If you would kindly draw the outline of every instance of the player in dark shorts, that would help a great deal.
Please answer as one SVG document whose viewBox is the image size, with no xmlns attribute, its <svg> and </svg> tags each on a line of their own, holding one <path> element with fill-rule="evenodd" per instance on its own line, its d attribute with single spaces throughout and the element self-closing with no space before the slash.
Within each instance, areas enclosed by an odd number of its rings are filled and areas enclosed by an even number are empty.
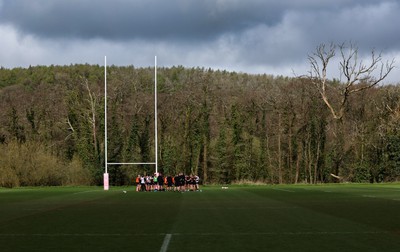
<svg viewBox="0 0 400 252">
<path fill-rule="evenodd" d="M 164 178 L 161 173 L 159 173 L 157 178 L 158 186 L 158 190 L 161 191 L 164 189 L 163 186 L 164 182 Z"/>
<path fill-rule="evenodd" d="M 185 189 L 185 175 L 182 173 L 180 173 L 178 177 L 179 179 L 178 178 L 179 182 L 179 191 L 183 192 Z"/>
<path fill-rule="evenodd" d="M 151 191 L 152 189 L 152 182 L 153 184 L 152 177 L 148 175 L 146 177 L 146 191 Z"/>
<path fill-rule="evenodd" d="M 174 186 L 174 191 L 179 191 L 180 189 L 180 179 L 179 175 L 176 175 L 174 178 L 174 182 L 175 188 Z"/>
<path fill-rule="evenodd" d="M 191 191 L 195 191 L 196 190 L 195 187 L 195 178 L 193 174 L 190 176 L 190 189 Z"/>
<path fill-rule="evenodd" d="M 167 179 L 167 187 L 168 191 L 171 191 L 172 189 L 173 184 L 173 180 L 171 176 L 169 174 L 166 179 Z"/>
<path fill-rule="evenodd" d="M 190 178 L 190 176 L 186 175 L 185 178 L 185 190 L 188 191 L 190 190 L 191 183 Z"/>
</svg>

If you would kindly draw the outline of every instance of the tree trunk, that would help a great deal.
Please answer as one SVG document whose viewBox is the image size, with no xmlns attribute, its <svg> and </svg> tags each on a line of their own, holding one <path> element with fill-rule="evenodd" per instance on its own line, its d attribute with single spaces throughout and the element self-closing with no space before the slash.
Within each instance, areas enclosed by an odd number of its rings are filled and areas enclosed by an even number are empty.
<svg viewBox="0 0 400 252">
<path fill-rule="evenodd" d="M 292 154 L 293 156 L 292 143 L 292 122 L 289 127 L 288 142 L 288 168 L 290 176 L 290 181 L 292 184 L 293 180 L 293 176 L 292 163 L 293 159 Z"/>
<path fill-rule="evenodd" d="M 207 146 L 206 139 L 205 140 L 203 151 L 203 181 L 206 182 L 207 182 L 208 176 L 208 164 L 207 166 L 208 158 L 208 150 Z"/>
<path fill-rule="evenodd" d="M 293 182 L 296 184 L 298 183 L 300 172 L 300 162 L 301 152 L 301 148 L 298 148 L 297 156 L 296 165 L 295 181 Z"/>
<path fill-rule="evenodd" d="M 279 112 L 278 127 L 279 131 L 278 138 L 278 168 L 279 184 L 281 184 L 283 183 L 282 170 L 282 158 L 281 141 L 281 131 L 282 133 L 281 126 L 281 115 Z"/>
<path fill-rule="evenodd" d="M 320 148 L 321 142 L 320 144 L 320 139 L 318 139 L 317 146 L 316 156 L 314 166 L 314 184 L 318 183 L 317 182 L 318 165 L 320 153 Z"/>
</svg>

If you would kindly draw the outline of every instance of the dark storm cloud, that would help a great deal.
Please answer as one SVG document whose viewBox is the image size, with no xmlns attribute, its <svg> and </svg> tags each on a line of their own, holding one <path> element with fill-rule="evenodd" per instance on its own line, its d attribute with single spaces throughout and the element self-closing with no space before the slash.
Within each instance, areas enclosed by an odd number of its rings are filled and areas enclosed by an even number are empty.
<svg viewBox="0 0 400 252">
<path fill-rule="evenodd" d="M 100 38 L 110 40 L 126 40 L 132 39 L 155 40 L 171 39 L 176 40 L 203 40 L 214 39 L 222 34 L 231 33 L 238 33 L 255 26 L 262 24 L 269 26 L 273 26 L 281 22 L 286 12 L 293 10 L 306 10 L 311 11 L 320 10 L 333 11 L 338 8 L 353 6 L 359 3 L 365 4 L 376 1 L 362 0 L 345 0 L 331 1 L 309 0 L 302 1 L 294 0 L 269 1 L 259 0 L 249 0 L 245 1 L 233 0 L 108 0 L 70 0 L 66 1 L 52 0 L 5 0 L 0 14 L 0 22 L 12 25 L 21 32 L 45 38 L 80 38 L 85 39 Z"/>
<path fill-rule="evenodd" d="M 352 41 L 358 45 L 363 58 L 369 56 L 372 49 L 382 50 L 388 58 L 396 57 L 400 59 L 400 33 L 398 27 L 400 20 L 400 1 L 393 0 L 190 0 L 0 0 L 0 66 L 13 66 L 41 64 L 99 63 L 100 55 L 108 55 L 113 64 L 147 66 L 152 64 L 151 54 L 159 56 L 159 62 L 165 66 L 177 65 L 210 67 L 214 68 L 253 73 L 265 73 L 291 75 L 293 68 L 299 75 L 308 72 L 307 55 L 313 52 L 320 43 L 339 43 Z M 400 76 L 400 70 L 390 76 Z"/>
<path fill-rule="evenodd" d="M 122 0 L 98 0 L 94 1 L 80 0 L 58 1 L 22 0 L 4 1 L 0 18 L 1 22 L 11 24 L 21 31 L 26 33 L 48 38 L 55 37 L 98 38 L 115 40 L 136 39 L 167 39 L 171 38 L 184 39 L 204 39 L 216 37 L 221 33 L 239 31 L 260 22 L 266 22 L 273 23 L 280 19 L 279 13 L 263 8 L 264 3 L 255 1 L 253 5 L 245 5 L 232 1 L 228 3 L 222 1 L 172 0 L 167 1 L 159 0 L 134 1 Z"/>
</svg>

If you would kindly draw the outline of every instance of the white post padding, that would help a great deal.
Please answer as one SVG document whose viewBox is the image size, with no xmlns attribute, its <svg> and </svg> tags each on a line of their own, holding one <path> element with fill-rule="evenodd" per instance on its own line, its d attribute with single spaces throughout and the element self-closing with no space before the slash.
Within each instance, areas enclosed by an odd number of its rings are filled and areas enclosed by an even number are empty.
<svg viewBox="0 0 400 252">
<path fill-rule="evenodd" d="M 103 179 L 104 177 L 104 190 L 109 190 L 109 175 L 108 173 L 104 173 Z"/>
</svg>

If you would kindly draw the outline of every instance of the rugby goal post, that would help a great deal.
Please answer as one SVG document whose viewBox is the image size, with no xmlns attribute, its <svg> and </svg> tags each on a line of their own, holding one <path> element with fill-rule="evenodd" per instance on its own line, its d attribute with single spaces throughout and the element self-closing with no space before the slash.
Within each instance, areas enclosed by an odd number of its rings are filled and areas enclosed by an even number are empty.
<svg viewBox="0 0 400 252">
<path fill-rule="evenodd" d="M 105 127 L 104 138 L 104 142 L 105 164 L 103 178 L 104 190 L 109 190 L 109 181 L 108 166 L 111 165 L 155 165 L 155 173 L 158 173 L 158 122 L 157 99 L 157 56 L 155 56 L 154 61 L 154 131 L 155 153 L 155 162 L 138 162 L 120 163 L 108 162 L 108 152 L 107 145 L 108 141 L 107 130 L 107 58 L 105 55 L 104 60 L 104 118 L 105 122 L 104 123 Z"/>
</svg>

